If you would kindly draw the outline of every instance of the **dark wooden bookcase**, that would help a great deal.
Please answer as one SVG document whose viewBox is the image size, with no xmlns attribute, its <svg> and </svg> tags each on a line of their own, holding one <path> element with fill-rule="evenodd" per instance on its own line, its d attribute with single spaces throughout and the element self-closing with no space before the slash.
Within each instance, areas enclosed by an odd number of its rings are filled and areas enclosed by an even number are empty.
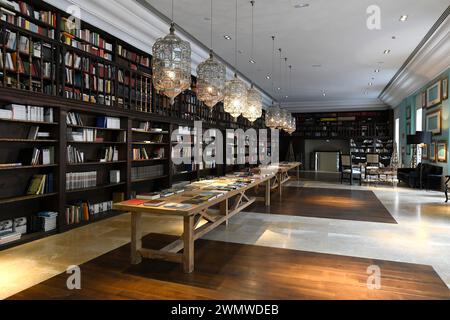
<svg viewBox="0 0 450 320">
<path fill-rule="evenodd" d="M 26 165 L 0 168 L 0 221 L 23 217 L 29 218 L 42 211 L 54 211 L 59 213 L 57 230 L 49 232 L 33 232 L 25 235 L 18 241 L 0 246 L 0 250 L 120 214 L 113 210 L 105 211 L 79 223 L 66 224 L 65 209 L 76 202 L 98 203 L 111 200 L 115 197 L 129 199 L 136 193 L 156 191 L 169 187 L 178 181 L 199 179 L 223 174 L 240 168 L 234 166 L 218 165 L 214 168 L 201 170 L 195 165 L 187 174 L 174 171 L 171 155 L 174 144 L 171 140 L 171 132 L 180 125 L 192 128 L 195 121 L 202 121 L 204 130 L 217 127 L 224 135 L 227 128 L 264 128 L 264 119 L 251 124 L 242 117 L 234 119 L 224 111 L 221 102 L 212 111 L 196 98 L 194 76 L 191 88 L 178 96 L 172 106 L 168 98 L 156 92 L 152 85 L 151 64 L 151 55 L 138 49 L 83 21 L 81 25 L 81 30 L 89 30 L 88 34 L 96 34 L 93 38 L 86 37 L 86 33 L 68 32 L 65 23 L 66 13 L 39 0 L 28 0 L 22 2 L 33 6 L 34 10 L 50 12 L 52 17 L 50 24 L 25 13 L 3 8 L 13 12 L 12 17 L 0 21 L 0 47 L 1 57 L 0 80 L 0 109 L 10 104 L 53 108 L 53 122 L 47 123 L 8 119 L 0 119 L 0 164 L 6 164 L 29 161 L 21 158 L 23 150 L 36 147 L 54 147 L 54 163 L 47 165 Z M 66 191 L 66 173 L 86 172 L 97 171 L 97 182 L 94 187 Z M 26 195 L 30 179 L 36 174 L 52 174 L 54 181 L 54 192 L 41 195 Z M 95 141 L 74 141 L 67 131 L 95 130 L 100 139 Z M 154 176 L 134 177 L 136 168 L 158 166 L 162 167 L 161 174 Z M 97 118 L 106 116 L 120 118 L 120 128 L 106 128 L 98 126 Z M 66 149 L 74 147 L 84 153 L 84 161 L 76 163 L 69 161 Z M 114 161 L 100 161 L 100 154 L 108 147 L 117 148 L 118 158 Z M 32 126 L 39 126 L 39 131 L 50 132 L 50 137 L 38 140 L 27 138 Z M 36 32 L 28 30 L 16 22 L 19 17 L 28 21 L 39 27 Z M 82 120 L 82 124 L 67 124 L 67 115 L 75 112 Z M 120 182 L 110 183 L 110 170 L 120 170 Z M 145 149 L 148 159 L 135 158 L 134 151 L 137 147 Z M 17 44 L 11 48 L 7 46 L 10 33 L 16 34 Z M 15 55 L 15 61 L 10 69 L 7 63 L 8 55 Z M 19 45 L 21 37 L 23 42 L 29 44 L 29 50 L 21 50 Z M 141 129 L 141 123 L 147 123 L 147 129 Z M 41 48 L 41 55 L 36 54 L 36 49 Z M 27 64 L 36 66 L 30 70 Z"/>
</svg>

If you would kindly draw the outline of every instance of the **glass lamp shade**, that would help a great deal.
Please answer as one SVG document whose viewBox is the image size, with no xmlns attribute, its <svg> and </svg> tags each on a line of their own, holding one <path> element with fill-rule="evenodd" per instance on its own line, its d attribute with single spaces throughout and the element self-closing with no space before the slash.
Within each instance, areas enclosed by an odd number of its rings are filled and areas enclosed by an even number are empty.
<svg viewBox="0 0 450 320">
<path fill-rule="evenodd" d="M 244 83 L 235 75 L 233 79 L 226 81 L 225 89 L 224 102 L 224 111 L 228 113 L 233 117 L 236 118 L 240 116 L 246 107 L 247 99 L 247 89 Z"/>
<path fill-rule="evenodd" d="M 278 106 L 274 105 L 267 110 L 266 119 L 266 126 L 272 129 L 276 129 L 278 126 L 278 120 L 280 116 L 280 110 Z"/>
<path fill-rule="evenodd" d="M 282 130 L 285 130 L 287 128 L 288 120 L 289 113 L 284 109 L 281 109 L 280 112 L 280 116 L 278 122 L 278 128 Z"/>
<path fill-rule="evenodd" d="M 217 103 L 223 100 L 225 88 L 226 70 L 225 66 L 213 58 L 212 52 L 210 52 L 210 57 L 202 63 L 198 65 L 197 70 L 197 96 L 199 100 L 205 103 L 209 108 L 213 108 Z"/>
<path fill-rule="evenodd" d="M 246 108 L 243 110 L 242 115 L 251 122 L 253 122 L 262 116 L 262 98 L 259 92 L 252 86 L 247 92 L 247 99 Z"/>
<path fill-rule="evenodd" d="M 175 97 L 190 87 L 191 83 L 191 50 L 189 42 L 184 41 L 175 35 L 175 31 L 174 24 L 171 24 L 170 33 L 163 38 L 159 38 L 152 47 L 153 56 L 152 60 L 153 82 L 155 89 L 171 99 L 172 105 Z"/>
</svg>

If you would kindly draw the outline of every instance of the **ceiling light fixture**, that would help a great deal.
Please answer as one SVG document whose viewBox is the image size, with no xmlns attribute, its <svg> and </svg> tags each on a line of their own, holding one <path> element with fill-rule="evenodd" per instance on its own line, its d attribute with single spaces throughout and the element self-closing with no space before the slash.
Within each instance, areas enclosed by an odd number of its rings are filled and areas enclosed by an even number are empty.
<svg viewBox="0 0 450 320">
<path fill-rule="evenodd" d="M 309 4 L 308 3 L 304 3 L 302 4 L 298 4 L 294 5 L 294 8 L 304 8 L 309 7 Z"/>
<path fill-rule="evenodd" d="M 254 88 L 253 82 L 252 81 L 250 89 L 247 90 L 247 98 L 246 105 L 242 113 L 243 117 L 247 119 L 252 123 L 260 117 L 262 116 L 262 97 L 258 90 Z M 255 0 L 250 1 L 251 5 L 251 32 L 252 36 L 251 43 L 251 56 L 250 63 L 254 64 L 253 56 L 254 52 L 254 8 Z"/>
<path fill-rule="evenodd" d="M 228 35 L 224 35 L 224 38 L 227 40 L 231 40 L 232 38 Z"/>
<path fill-rule="evenodd" d="M 390 49 L 386 49 L 385 51 L 384 49 L 384 54 L 388 54 L 392 51 Z"/>
<path fill-rule="evenodd" d="M 268 73 L 268 75 L 266 75 L 266 79 L 269 80 L 271 79 L 271 77 Z"/>
<path fill-rule="evenodd" d="M 219 102 L 223 100 L 224 94 L 226 75 L 226 70 L 225 66 L 214 58 L 213 53 L 213 0 L 211 0 L 211 17 L 210 19 L 211 23 L 210 46 L 210 55 L 208 59 L 197 66 L 197 96 L 200 101 L 204 102 L 207 107 L 212 108 Z"/>
<path fill-rule="evenodd" d="M 237 76 L 238 52 L 238 43 L 237 39 L 238 25 L 237 21 L 238 17 L 238 0 L 236 0 L 235 17 L 235 70 L 234 79 L 226 81 L 225 89 L 224 102 L 224 111 L 230 114 L 234 119 L 240 116 L 246 104 L 247 94 L 247 89 L 243 81 L 240 80 Z"/>
<path fill-rule="evenodd" d="M 170 33 L 163 38 L 157 39 L 152 48 L 153 57 L 152 61 L 153 83 L 156 90 L 169 98 L 173 106 L 175 97 L 190 87 L 191 83 L 191 50 L 189 42 L 183 40 L 175 35 L 174 10 L 174 1 L 172 0 L 172 20 L 170 28 Z"/>
<path fill-rule="evenodd" d="M 402 15 L 399 20 L 399 21 L 404 22 L 406 22 L 408 18 L 408 15 Z"/>
<path fill-rule="evenodd" d="M 374 71 L 375 73 L 379 73 L 380 71 L 380 69 L 375 69 Z"/>
<path fill-rule="evenodd" d="M 373 86 L 373 83 L 371 82 L 368 83 L 369 86 Z"/>
</svg>

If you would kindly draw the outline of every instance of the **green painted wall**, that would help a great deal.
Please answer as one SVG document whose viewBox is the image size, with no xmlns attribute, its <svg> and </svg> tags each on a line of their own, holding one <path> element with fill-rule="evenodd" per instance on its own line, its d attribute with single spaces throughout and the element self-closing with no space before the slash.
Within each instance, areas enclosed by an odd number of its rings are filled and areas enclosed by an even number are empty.
<svg viewBox="0 0 450 320">
<path fill-rule="evenodd" d="M 406 144 L 407 127 L 409 122 L 411 129 L 409 134 L 414 134 L 416 130 L 416 98 L 422 94 L 432 84 L 441 79 L 450 77 L 450 69 L 448 69 L 430 82 L 426 86 L 417 89 L 416 93 L 406 98 L 395 108 L 399 115 L 400 123 L 400 138 L 399 149 L 402 154 L 402 162 L 404 166 L 409 167 L 411 163 L 411 155 L 406 155 L 408 146 Z M 433 141 L 450 141 L 450 99 L 442 101 L 440 105 L 427 109 L 425 108 L 422 110 L 423 114 L 423 121 L 422 126 L 423 130 L 426 130 L 426 114 L 441 109 L 442 125 L 442 130 L 441 135 L 437 135 L 433 136 Z M 435 164 L 443 167 L 446 175 L 450 172 L 450 164 L 449 161 L 446 163 L 442 163 L 436 162 Z M 407 119 L 407 109 L 409 106 L 411 110 L 411 115 L 410 119 Z M 449 158 L 448 151 L 447 152 L 447 159 Z M 422 162 L 430 162 L 425 160 Z"/>
</svg>

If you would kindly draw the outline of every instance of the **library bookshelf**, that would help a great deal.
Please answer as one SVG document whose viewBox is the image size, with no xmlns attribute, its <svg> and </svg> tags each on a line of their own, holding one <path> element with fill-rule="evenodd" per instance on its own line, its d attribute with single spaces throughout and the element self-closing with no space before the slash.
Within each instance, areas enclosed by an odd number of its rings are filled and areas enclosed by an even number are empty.
<svg viewBox="0 0 450 320">
<path fill-rule="evenodd" d="M 202 121 L 204 129 L 217 128 L 225 135 L 225 129 L 265 128 L 264 117 L 252 124 L 243 118 L 234 119 L 223 110 L 223 105 L 219 104 L 212 110 L 197 100 L 195 93 L 195 77 L 191 88 L 176 98 L 174 105 L 170 105 L 169 99 L 157 93 L 152 86 L 151 69 L 151 55 L 127 44 L 92 25 L 82 22 L 80 30 L 72 29 L 66 24 L 67 13 L 39 1 L 12 1 L 20 6 L 12 8 L 0 2 L 4 19 L 0 20 L 0 61 L 0 111 L 9 105 L 34 106 L 52 110 L 52 121 L 40 121 L 11 118 L 0 119 L 0 164 L 9 166 L 0 166 L 0 222 L 23 217 L 30 219 L 38 212 L 47 211 L 58 212 L 57 228 L 50 231 L 30 230 L 17 241 L 0 246 L 1 250 L 112 217 L 120 213 L 111 208 L 110 202 L 128 199 L 141 192 L 149 192 L 169 187 L 178 181 L 193 180 L 222 175 L 238 168 L 234 166 L 218 165 L 213 167 L 195 166 L 187 171 L 175 170 L 172 161 L 172 150 L 177 142 L 172 139 L 172 132 L 180 126 L 194 128 L 194 121 Z M 27 194 L 30 182 L 37 175 L 45 175 L 52 178 L 52 188 L 40 194 Z M 50 162 L 31 164 L 23 149 L 51 149 L 52 158 Z M 67 181 L 94 172 L 96 180 L 80 188 Z M 96 213 L 72 220 L 72 213 L 78 206 L 81 217 L 87 206 L 95 207 Z M 47 136 L 36 139 L 29 136 L 32 127 Z M 102 125 L 101 119 L 114 118 L 114 125 Z M 68 121 L 74 114 L 80 121 Z M 15 37 L 15 43 L 8 40 Z"/>
</svg>

